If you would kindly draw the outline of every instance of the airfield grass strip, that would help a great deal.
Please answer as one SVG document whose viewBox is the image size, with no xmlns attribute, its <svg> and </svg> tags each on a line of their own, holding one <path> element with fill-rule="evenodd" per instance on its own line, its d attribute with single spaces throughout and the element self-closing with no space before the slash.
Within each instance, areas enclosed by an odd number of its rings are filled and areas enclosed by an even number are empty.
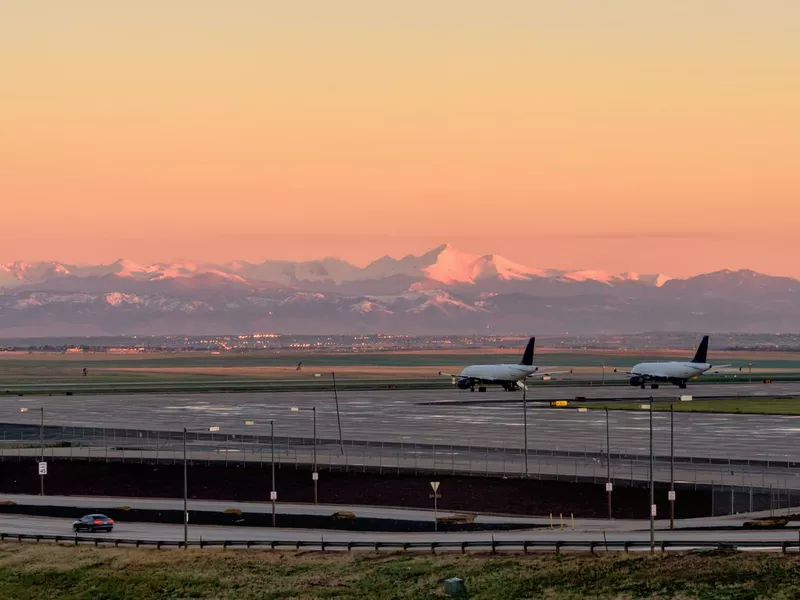
<svg viewBox="0 0 800 600">
<path fill-rule="evenodd" d="M 17 599 L 60 598 L 81 599 L 164 598 L 277 599 L 281 598 L 424 599 L 442 597 L 443 579 L 456 576 L 464 579 L 471 599 L 570 598 L 795 598 L 800 584 L 800 557 L 712 552 L 659 555 L 539 555 L 519 556 L 292 553 L 239 550 L 208 550 L 102 549 L 50 545 L 0 544 L 0 597 Z"/>
</svg>

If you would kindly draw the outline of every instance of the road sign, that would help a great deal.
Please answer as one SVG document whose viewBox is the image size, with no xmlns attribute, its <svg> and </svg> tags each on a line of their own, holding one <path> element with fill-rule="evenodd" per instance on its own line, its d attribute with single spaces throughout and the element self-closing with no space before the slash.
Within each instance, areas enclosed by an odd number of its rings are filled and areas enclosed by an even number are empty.
<svg viewBox="0 0 800 600">
<path fill-rule="evenodd" d="M 654 517 L 656 517 L 657 513 L 657 508 L 655 504 L 652 504 L 651 507 L 651 515 Z"/>
<path fill-rule="evenodd" d="M 694 400 L 692 399 L 694 398 L 690 395 L 681 395 L 679 399 L 681 400 L 679 401 L 686 402 Z"/>
<path fill-rule="evenodd" d="M 438 493 L 434 493 L 436 494 L 429 494 L 429 498 L 432 499 L 441 499 L 442 497 L 442 495 Z"/>
<path fill-rule="evenodd" d="M 314 481 L 318 481 L 319 476 L 318 472 L 313 472 L 312 475 L 312 480 Z"/>
<path fill-rule="evenodd" d="M 551 406 L 554 407 L 564 407 L 568 406 L 568 401 L 566 400 L 554 400 L 556 401 L 551 401 Z"/>
<path fill-rule="evenodd" d="M 47 462 L 39 462 L 38 465 L 38 469 L 39 475 L 46 475 L 47 473 Z"/>
<path fill-rule="evenodd" d="M 440 485 L 440 482 L 436 481 L 433 481 L 429 483 L 435 494 L 437 492 Z"/>
<path fill-rule="evenodd" d="M 676 499 L 676 493 L 674 490 L 670 490 L 669 492 L 668 490 L 668 500 L 674 502 Z"/>
<path fill-rule="evenodd" d="M 613 490 L 613 485 L 610 481 L 605 484 L 606 492 L 612 492 Z"/>
<path fill-rule="evenodd" d="M 276 501 L 277 499 L 277 492 L 275 491 L 271 491 L 270 494 L 270 500 L 272 501 Z"/>
<path fill-rule="evenodd" d="M 647 404 L 641 404 L 640 407 L 641 409 L 646 410 L 650 410 L 650 405 L 649 403 Z"/>
<path fill-rule="evenodd" d="M 578 412 L 581 413 L 588 413 L 588 408 L 586 407 L 580 407 L 579 409 L 578 407 Z"/>
</svg>

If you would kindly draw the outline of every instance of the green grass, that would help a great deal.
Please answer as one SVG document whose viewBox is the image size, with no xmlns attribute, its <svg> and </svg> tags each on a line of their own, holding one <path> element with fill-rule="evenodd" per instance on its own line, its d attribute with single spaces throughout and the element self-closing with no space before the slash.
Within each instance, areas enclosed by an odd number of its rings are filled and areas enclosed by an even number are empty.
<svg viewBox="0 0 800 600">
<path fill-rule="evenodd" d="M 800 582 L 800 558 L 765 555 L 702 553 L 659 556 L 613 554 L 609 556 L 573 555 L 489 556 L 286 553 L 263 551 L 100 549 L 49 545 L 5 544 L 0 545 L 0 597 L 23 600 L 43 598 L 96 599 L 160 598 L 279 599 L 339 598 L 344 599 L 430 599 L 442 597 L 443 579 L 456 576 L 464 578 L 470 598 L 495 600 L 531 598 L 567 599 L 580 598 L 795 598 Z"/>
<path fill-rule="evenodd" d="M 800 415 L 800 399 L 772 398 L 749 398 L 747 399 L 735 399 L 703 400 L 684 402 L 677 401 L 672 404 L 676 412 L 726 413 Z M 641 407 L 645 402 L 627 403 L 608 402 L 610 403 L 601 403 L 570 404 L 571 407 L 586 407 L 592 410 L 602 410 L 606 408 L 610 410 L 648 410 Z M 654 411 L 670 411 L 670 402 L 654 402 L 653 407 Z"/>
</svg>

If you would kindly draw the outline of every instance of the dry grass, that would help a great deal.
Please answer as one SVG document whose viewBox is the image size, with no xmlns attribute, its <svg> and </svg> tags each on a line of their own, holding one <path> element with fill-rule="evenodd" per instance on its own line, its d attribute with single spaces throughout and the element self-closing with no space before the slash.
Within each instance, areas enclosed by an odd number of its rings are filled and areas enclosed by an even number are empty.
<svg viewBox="0 0 800 600">
<path fill-rule="evenodd" d="M 783 556 L 705 553 L 658 556 L 637 555 L 497 556 L 287 553 L 258 550 L 156 550 L 114 549 L 28 544 L 0 544 L 0 598 L 39 598 L 106 599 L 119 598 L 288 598 L 417 599 L 442 597 L 443 579 L 455 576 L 465 579 L 470 599 L 565 598 L 795 598 L 800 581 L 800 558 Z"/>
</svg>

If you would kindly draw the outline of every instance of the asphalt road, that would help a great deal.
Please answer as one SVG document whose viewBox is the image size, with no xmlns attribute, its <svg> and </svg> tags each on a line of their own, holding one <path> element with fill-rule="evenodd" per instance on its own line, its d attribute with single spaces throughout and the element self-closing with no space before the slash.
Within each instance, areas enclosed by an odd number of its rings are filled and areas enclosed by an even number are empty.
<svg viewBox="0 0 800 600">
<path fill-rule="evenodd" d="M 317 439 L 338 440 L 337 414 L 333 394 L 325 392 L 291 393 L 183 394 L 9 397 L 0 406 L 0 422 L 38 424 L 40 415 L 35 409 L 44 406 L 47 425 L 97 427 L 122 427 L 146 430 L 179 431 L 185 426 L 195 430 L 219 425 L 221 435 L 252 434 L 269 435 L 269 421 L 274 419 L 276 436 L 312 437 L 312 407 L 317 406 Z M 483 394 L 453 389 L 436 391 L 366 391 L 339 393 L 339 404 L 343 439 L 411 444 L 415 443 L 514 448 L 523 448 L 523 418 L 519 394 L 493 390 Z M 726 415 L 675 413 L 675 455 L 680 456 L 800 461 L 800 445 L 796 442 L 800 427 L 800 416 Z M 536 407 L 534 403 L 528 410 L 528 446 L 532 449 L 597 453 L 604 450 L 606 429 L 604 412 Z M 649 416 L 647 412 L 612 411 L 610 415 L 611 451 L 643 455 L 649 453 Z M 767 396 L 800 392 L 800 383 L 782 384 L 703 385 L 683 390 L 668 386 L 652 392 L 655 398 L 676 399 L 680 392 L 701 396 L 730 394 Z M 549 398 L 571 399 L 575 397 L 641 399 L 641 389 L 616 387 L 549 388 L 545 385 L 532 389 L 528 396 L 532 403 Z M 669 455 L 670 418 L 668 413 L 653 414 L 655 454 Z M 29 413 L 19 413 L 20 406 L 30 407 Z M 459 399 L 464 404 L 440 403 Z"/>
<path fill-rule="evenodd" d="M 415 542 L 419 543 L 468 541 L 486 543 L 489 547 L 493 539 L 499 541 L 544 541 L 603 542 L 603 532 L 566 528 L 487 532 L 425 533 L 370 533 L 321 530 L 301 530 L 262 528 L 195 526 L 189 525 L 189 541 L 207 540 L 268 541 L 276 540 L 316 542 L 322 540 L 329 542 Z M 686 542 L 689 548 L 692 541 L 769 541 L 765 544 L 779 546 L 783 541 L 798 542 L 798 531 L 793 528 L 772 531 L 744 530 L 675 531 L 661 530 L 656 532 L 656 541 Z M 183 525 L 118 522 L 112 533 L 80 534 L 85 537 L 113 540 L 114 538 L 147 540 L 178 541 L 183 539 Z M 74 535 L 71 528 L 73 519 L 48 518 L 13 515 L 0 515 L 0 532 L 9 534 Z M 649 541 L 649 530 L 644 522 L 639 529 L 606 531 L 605 538 L 609 541 Z"/>
<path fill-rule="evenodd" d="M 68 496 L 38 496 L 10 494 L 1 494 L 0 499 L 22 505 L 73 507 L 81 511 L 128 506 L 134 509 L 163 510 L 183 510 L 183 499 L 168 499 Z M 296 504 L 277 502 L 277 514 L 329 516 L 336 512 L 351 511 L 359 518 L 389 519 L 415 521 L 433 521 L 433 511 L 414 509 L 364 506 Z M 271 503 L 201 500 L 189 499 L 188 504 L 188 511 L 201 511 L 222 512 L 228 509 L 238 509 L 244 512 L 271 514 Z M 543 524 L 544 520 L 524 517 L 511 517 L 499 515 L 477 515 L 475 523 L 497 524 L 502 523 L 518 523 Z M 438 517 L 450 517 L 460 514 L 447 511 L 438 511 Z"/>
</svg>

